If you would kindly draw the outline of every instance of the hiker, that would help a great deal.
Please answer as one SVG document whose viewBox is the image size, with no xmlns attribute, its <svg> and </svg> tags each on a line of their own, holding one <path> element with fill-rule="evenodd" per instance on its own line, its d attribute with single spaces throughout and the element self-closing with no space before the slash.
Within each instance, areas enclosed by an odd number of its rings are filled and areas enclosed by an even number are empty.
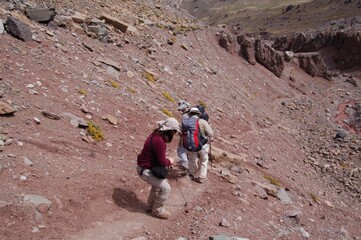
<svg viewBox="0 0 361 240">
<path fill-rule="evenodd" d="M 208 142 L 213 134 L 213 130 L 206 120 L 200 118 L 201 113 L 197 107 L 191 107 L 188 114 L 190 118 L 182 118 L 182 124 L 183 146 L 187 149 L 189 164 L 189 175 L 192 180 L 202 183 L 206 181 L 207 177 L 207 171 L 209 146 Z"/>
<path fill-rule="evenodd" d="M 207 120 L 205 121 L 209 122 L 209 116 L 205 111 L 205 107 L 201 105 L 200 105 L 195 106 L 199 109 L 200 113 L 201 113 L 199 117 L 202 119 Z"/>
<path fill-rule="evenodd" d="M 188 171 L 188 160 L 187 151 L 184 147 L 182 141 L 182 135 L 180 135 L 179 142 L 177 149 L 177 153 L 179 158 L 179 161 L 180 169 L 184 171 L 184 173 L 187 173 Z M 192 105 L 184 100 L 180 100 L 178 103 L 178 107 L 177 109 L 179 112 L 180 110 L 182 114 L 181 123 L 183 119 L 183 118 L 187 118 L 189 117 L 188 113 L 190 109 L 191 106 Z"/>
<path fill-rule="evenodd" d="M 141 179 L 151 185 L 151 189 L 148 196 L 146 212 L 151 214 L 155 217 L 162 219 L 168 219 L 171 215 L 164 207 L 168 199 L 171 189 L 171 188 L 167 180 L 155 176 L 154 167 L 157 166 L 163 166 L 167 168 L 173 164 L 174 158 L 166 158 L 166 143 L 170 143 L 176 133 L 180 131 L 179 122 L 174 118 L 168 118 L 164 121 L 157 122 L 158 126 L 147 138 L 141 152 L 137 158 L 137 172 Z"/>
</svg>

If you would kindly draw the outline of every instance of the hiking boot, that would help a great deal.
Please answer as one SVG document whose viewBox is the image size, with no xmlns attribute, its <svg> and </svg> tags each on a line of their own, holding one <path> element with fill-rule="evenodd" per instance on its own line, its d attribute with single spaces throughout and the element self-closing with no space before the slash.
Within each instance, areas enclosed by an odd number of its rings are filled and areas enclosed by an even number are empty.
<svg viewBox="0 0 361 240">
<path fill-rule="evenodd" d="M 198 183 L 204 183 L 207 179 L 206 178 L 202 178 L 200 176 L 197 180 Z"/>
<path fill-rule="evenodd" d="M 196 178 L 193 176 L 195 175 L 189 174 L 190 179 L 194 181 Z"/>
<path fill-rule="evenodd" d="M 170 218 L 171 215 L 172 214 L 167 211 L 164 211 L 164 212 L 152 215 L 155 217 L 161 219 L 166 219 Z"/>
</svg>

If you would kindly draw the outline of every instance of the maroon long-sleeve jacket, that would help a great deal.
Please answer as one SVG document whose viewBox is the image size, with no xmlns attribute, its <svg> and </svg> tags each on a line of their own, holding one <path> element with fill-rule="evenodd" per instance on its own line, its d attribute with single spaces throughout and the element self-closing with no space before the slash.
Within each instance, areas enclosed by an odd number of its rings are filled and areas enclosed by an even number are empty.
<svg viewBox="0 0 361 240">
<path fill-rule="evenodd" d="M 166 158 L 166 144 L 162 137 L 160 135 L 151 133 L 148 137 L 145 142 L 142 150 L 140 154 L 139 154 L 137 158 L 137 162 L 138 166 L 148 169 L 151 169 L 152 165 L 152 159 L 151 142 L 151 138 L 153 135 L 152 143 L 153 153 L 155 158 L 159 163 L 160 165 L 165 166 L 170 166 L 171 164 L 170 160 Z"/>
</svg>

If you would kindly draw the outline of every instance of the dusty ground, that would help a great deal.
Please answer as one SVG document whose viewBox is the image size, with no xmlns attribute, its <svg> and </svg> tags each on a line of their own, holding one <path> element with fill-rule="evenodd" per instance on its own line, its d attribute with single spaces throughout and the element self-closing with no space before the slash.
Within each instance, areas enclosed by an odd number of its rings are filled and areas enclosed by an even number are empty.
<svg viewBox="0 0 361 240">
<path fill-rule="evenodd" d="M 0 148 L 0 239 L 133 239 L 139 237 L 143 239 L 207 239 L 211 236 L 223 234 L 251 239 L 360 239 L 360 134 L 349 129 L 345 141 L 334 140 L 335 133 L 345 122 L 338 122 L 341 108 L 345 103 L 360 102 L 360 76 L 356 77 L 358 88 L 345 81 L 346 77 L 336 78 L 331 82 L 321 78 L 312 78 L 290 62 L 283 77 L 278 78 L 260 65 L 251 66 L 235 53 L 229 53 L 218 46 L 216 36 L 219 29 L 202 29 L 177 35 L 175 45 L 167 44 L 167 39 L 173 37 L 168 31 L 155 27 L 138 26 L 140 34 L 135 36 L 118 33 L 122 47 L 105 43 L 61 28 L 55 30 L 33 22 L 28 23 L 41 42 L 22 42 L 6 34 L 0 34 L 0 101 L 11 103 L 18 111 L 12 116 L 0 116 L 0 137 L 8 143 Z M 165 91 L 177 100 L 185 98 L 195 104 L 201 101 L 205 103 L 216 135 L 212 144 L 213 154 L 217 155 L 206 183 L 199 184 L 178 175 L 176 167 L 169 180 L 172 187 L 168 208 L 172 215 L 170 220 L 158 220 L 144 213 L 145 203 L 149 187 L 135 174 L 136 158 L 145 139 L 155 126 L 156 121 L 167 118 L 159 109 L 165 107 L 177 117 L 176 104 L 162 96 Z M 71 125 L 72 115 L 98 123 L 106 138 L 99 142 L 83 141 L 87 130 Z M 260 182 L 272 186 L 269 181 L 286 190 L 292 201 L 287 204 L 269 194 L 264 200 L 255 183 Z M 45 210 L 23 201 L 27 194 L 39 195 L 51 201 L 51 208 Z M 108 58 L 120 64 L 119 78 L 107 72 L 108 65 L 98 62 L 99 58 Z M 145 68 L 154 71 L 160 78 L 151 85 L 144 76 Z M 350 186 L 335 177 L 340 172 L 352 171 Z M 169 155 L 175 156 L 176 141 L 168 146 Z M 60 116 L 57 121 L 44 116 L 43 111 Z M 104 119 L 108 114 L 119 120 L 115 125 Z M 343 157 L 344 162 L 332 167 L 334 157 Z M 174 9 L 164 7 L 160 10 L 170 15 Z M 295 83 L 289 80 L 289 71 L 294 71 Z M 57 43 L 64 44 L 66 51 L 56 47 Z M 138 8 L 127 2 L 130 11 Z M 92 46 L 93 53 L 83 46 Z M 157 46 L 154 39 L 163 44 Z M 33 118 L 41 120 L 38 125 Z M 157 51 L 147 52 L 152 47 Z M 114 81 L 119 87 L 111 86 Z"/>
</svg>

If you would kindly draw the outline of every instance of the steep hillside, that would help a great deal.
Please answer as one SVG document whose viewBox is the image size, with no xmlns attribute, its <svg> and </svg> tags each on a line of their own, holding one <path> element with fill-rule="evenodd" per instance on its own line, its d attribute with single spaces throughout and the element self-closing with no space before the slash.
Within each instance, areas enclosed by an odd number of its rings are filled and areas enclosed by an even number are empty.
<svg viewBox="0 0 361 240">
<path fill-rule="evenodd" d="M 360 174 L 361 165 L 360 130 L 350 123 L 350 116 L 360 117 L 360 77 L 350 72 L 336 75 L 331 81 L 321 77 L 312 77 L 292 61 L 286 63 L 282 76 L 278 77 L 260 64 L 251 65 L 238 55 L 239 47 L 228 51 L 218 45 L 222 29 L 205 27 L 172 5 L 157 1 L 68 1 L 54 1 L 33 1 L 8 1 L 0 3 L 0 19 L 4 20 L 6 31 L 0 33 L 0 224 L 0 239 L 210 239 L 226 239 L 232 236 L 255 239 L 360 239 Z M 211 144 L 213 160 L 209 165 L 209 179 L 203 185 L 193 181 L 187 176 L 180 176 L 178 166 L 174 167 L 169 180 L 172 187 L 171 196 L 167 206 L 173 217 L 168 220 L 157 219 L 145 213 L 145 204 L 149 188 L 137 175 L 135 161 L 147 136 L 156 126 L 156 122 L 172 115 L 180 119 L 176 102 L 181 99 L 186 99 L 193 104 L 203 103 L 206 107 L 215 136 Z M 26 17 L 25 10 L 30 7 L 55 7 L 57 14 L 49 23 L 39 23 Z M 24 31 L 24 42 L 10 35 L 10 16 L 26 24 L 32 32 Z M 104 133 L 102 140 L 88 131 L 92 126 Z M 176 140 L 168 146 L 169 156 L 176 156 Z"/>
</svg>

